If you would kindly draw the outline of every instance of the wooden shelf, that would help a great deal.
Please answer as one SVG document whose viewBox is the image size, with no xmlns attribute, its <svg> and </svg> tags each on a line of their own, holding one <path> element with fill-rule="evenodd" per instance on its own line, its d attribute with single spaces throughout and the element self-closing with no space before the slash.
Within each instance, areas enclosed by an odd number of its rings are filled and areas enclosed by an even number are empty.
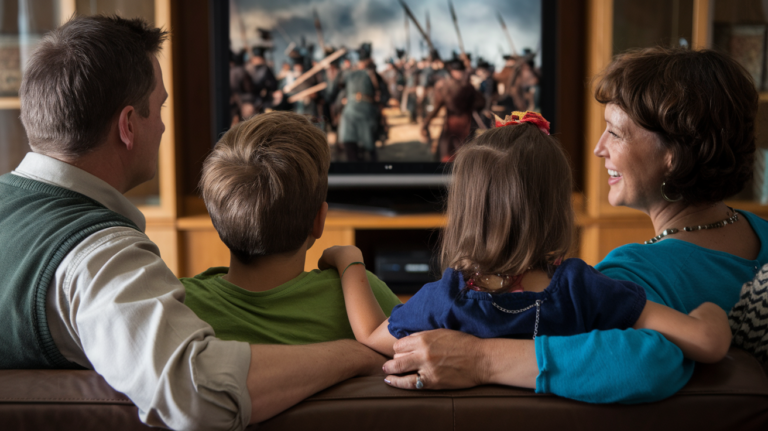
<svg viewBox="0 0 768 431">
<path fill-rule="evenodd" d="M 768 205 L 764 205 L 758 202 L 752 201 L 748 201 L 740 200 L 738 201 L 726 201 L 727 205 L 735 209 L 740 210 L 751 212 L 762 217 L 768 217 Z"/>
<path fill-rule="evenodd" d="M 20 99 L 17 97 L 0 97 L 0 109 L 8 110 L 15 109 L 20 109 Z"/>
</svg>

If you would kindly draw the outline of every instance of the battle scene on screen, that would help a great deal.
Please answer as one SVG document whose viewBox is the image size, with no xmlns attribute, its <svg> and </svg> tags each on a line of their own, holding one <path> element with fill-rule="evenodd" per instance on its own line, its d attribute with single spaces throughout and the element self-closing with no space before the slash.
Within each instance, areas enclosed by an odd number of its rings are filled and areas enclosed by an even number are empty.
<svg viewBox="0 0 768 431">
<path fill-rule="evenodd" d="M 450 162 L 462 144 L 495 125 L 495 115 L 503 118 L 514 111 L 540 111 L 541 73 L 541 1 L 512 0 L 477 3 L 440 0 L 269 0 L 230 0 L 230 102 L 231 124 L 272 110 L 289 110 L 309 116 L 327 135 L 334 162 Z"/>
</svg>

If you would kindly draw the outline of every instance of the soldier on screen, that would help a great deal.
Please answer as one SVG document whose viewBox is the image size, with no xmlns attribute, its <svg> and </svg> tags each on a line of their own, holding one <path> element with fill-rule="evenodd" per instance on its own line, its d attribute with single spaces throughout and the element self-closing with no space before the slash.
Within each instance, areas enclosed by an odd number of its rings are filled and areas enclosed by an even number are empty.
<svg viewBox="0 0 768 431">
<path fill-rule="evenodd" d="M 296 80 L 302 77 L 311 67 L 311 59 L 308 58 L 313 48 L 301 47 L 303 48 L 293 50 L 289 53 L 289 57 L 292 63 L 292 79 Z M 307 115 L 317 119 L 319 106 L 318 101 L 319 93 L 312 93 L 292 102 L 292 110 L 297 113 L 303 115 Z M 291 90 L 290 94 L 285 94 L 284 97 L 290 98 L 291 95 L 297 95 L 319 83 L 319 79 L 317 75 L 312 75 Z"/>
<path fill-rule="evenodd" d="M 508 114 L 514 111 L 534 111 L 537 106 L 537 97 L 536 93 L 538 88 L 540 78 L 538 73 L 533 64 L 533 59 L 536 54 L 525 48 L 522 56 L 514 56 L 510 55 L 504 56 L 506 63 L 504 68 L 494 76 L 499 85 L 499 94 L 500 92 L 499 104 L 505 108 L 503 114 Z"/>
<path fill-rule="evenodd" d="M 452 161 L 456 151 L 469 139 L 472 128 L 473 112 L 483 108 L 485 103 L 484 97 L 470 84 L 466 76 L 464 62 L 455 58 L 446 64 L 446 68 L 449 72 L 448 77 L 439 81 L 436 85 L 434 91 L 434 105 L 432 110 L 425 118 L 421 133 L 427 141 L 431 140 L 429 125 L 444 105 L 446 112 L 441 133 L 437 145 L 437 152 L 438 160 L 444 163 Z"/>
<path fill-rule="evenodd" d="M 364 160 L 364 154 L 369 155 L 369 161 L 377 161 L 376 141 L 386 139 L 386 120 L 382 113 L 382 109 L 390 98 L 386 83 L 375 70 L 375 66 L 371 57 L 371 43 L 364 43 L 358 51 L 359 59 L 355 70 L 348 73 L 343 84 L 346 94 L 346 101 L 341 116 L 338 141 L 343 144 L 348 162 L 358 162 Z"/>
<path fill-rule="evenodd" d="M 341 68 L 341 64 L 345 57 L 344 55 L 331 62 L 325 70 L 320 73 L 321 79 L 328 85 L 321 93 L 323 101 L 322 107 L 323 113 L 323 117 L 326 123 L 326 128 L 330 131 L 337 132 L 341 114 L 343 94 L 341 90 L 345 76 L 344 72 Z M 331 47 L 326 47 L 325 54 L 326 58 L 338 49 Z"/>
<path fill-rule="evenodd" d="M 243 120 L 248 118 L 254 114 L 253 95 L 253 83 L 249 75 L 245 69 L 245 58 L 246 52 L 242 50 L 237 53 L 230 51 L 230 72 L 229 76 L 230 88 L 230 111 L 231 125 L 234 125 Z"/>
<path fill-rule="evenodd" d="M 265 109 L 271 107 L 272 103 L 272 93 L 278 89 L 278 82 L 273 72 L 266 62 L 265 55 L 269 48 L 262 46 L 253 46 L 249 63 L 245 68 L 252 81 L 253 87 L 252 91 L 253 97 L 253 104 L 255 113 L 263 113 Z"/>
</svg>

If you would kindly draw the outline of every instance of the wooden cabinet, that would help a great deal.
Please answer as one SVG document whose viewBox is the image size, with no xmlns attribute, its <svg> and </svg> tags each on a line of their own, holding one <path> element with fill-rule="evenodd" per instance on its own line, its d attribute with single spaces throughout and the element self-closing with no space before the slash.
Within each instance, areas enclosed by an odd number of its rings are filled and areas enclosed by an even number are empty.
<svg viewBox="0 0 768 431">
<path fill-rule="evenodd" d="M 124 17 L 140 17 L 160 28 L 171 29 L 171 0 L 14 0 L 0 2 L 0 175 L 12 171 L 30 150 L 24 129 L 20 120 L 20 104 L 18 90 L 26 59 L 46 32 L 51 31 L 68 20 L 74 14 L 84 15 L 117 13 Z M 152 180 L 128 192 L 127 197 L 139 207 L 147 218 L 147 235 L 160 246 L 162 257 L 174 271 L 178 270 L 178 241 L 175 227 L 176 211 L 176 166 L 175 157 L 173 59 L 173 44 L 170 39 L 164 45 L 158 59 L 162 69 L 165 83 L 169 96 L 161 114 L 166 127 L 160 146 L 158 175 Z"/>
<path fill-rule="evenodd" d="M 356 245 L 355 237 L 358 230 L 380 230 L 384 229 L 397 230 L 438 229 L 445 224 L 444 215 L 432 214 L 389 217 L 365 213 L 331 210 L 328 215 L 323 235 L 308 252 L 305 265 L 306 270 L 316 269 L 318 260 L 324 249 L 334 245 Z M 181 276 L 193 276 L 213 266 L 229 266 L 229 250 L 221 241 L 212 224 L 209 216 L 207 214 L 180 218 L 177 225 L 179 230 L 181 248 L 184 252 L 181 264 Z"/>
<path fill-rule="evenodd" d="M 163 113 L 166 129 L 160 149 L 158 177 L 127 194 L 147 217 L 147 233 L 160 247 L 163 258 L 178 276 L 194 275 L 211 266 L 229 265 L 228 251 L 219 239 L 197 194 L 196 188 L 203 160 L 211 147 L 213 136 L 210 123 L 211 83 L 208 39 L 209 3 L 204 0 L 26 0 L 1 2 L 0 27 L 0 174 L 13 170 L 29 148 L 19 118 L 20 103 L 16 93 L 25 57 L 43 34 L 59 25 L 74 13 L 85 14 L 117 12 L 124 16 L 140 16 L 172 32 L 171 40 L 165 44 L 159 57 L 169 98 Z M 751 34 L 765 27 L 765 11 L 760 0 L 745 0 L 738 4 L 725 0 L 584 0 L 577 2 L 563 2 L 564 12 L 584 18 L 567 22 L 586 21 L 562 33 L 560 42 L 574 58 L 561 62 L 570 66 L 560 79 L 562 95 L 573 93 L 561 107 L 562 140 L 574 164 L 575 183 L 579 189 L 574 195 L 579 241 L 573 252 L 591 264 L 597 263 L 613 248 L 627 243 L 644 241 L 656 234 L 647 216 L 637 211 L 608 205 L 608 177 L 603 161 L 591 153 L 604 129 L 603 106 L 593 100 L 590 86 L 581 84 L 604 69 L 616 53 L 628 48 L 666 44 L 687 44 L 694 48 L 710 47 L 724 38 L 716 33 L 729 26 L 743 26 L 736 29 Z M 437 214 L 420 216 L 388 217 L 333 211 L 329 216 L 325 234 L 309 252 L 306 268 L 312 269 L 324 247 L 335 244 L 353 244 L 359 230 L 380 230 L 435 229 L 443 226 L 444 216 Z M 729 202 L 732 206 L 768 216 L 768 206 L 761 204 L 758 194 L 747 192 Z M 758 147 L 768 149 L 768 104 L 768 92 L 761 93 L 761 106 L 758 117 Z M 760 78 L 768 84 L 764 63 Z M 577 39 L 584 42 L 571 46 L 562 44 Z M 768 42 L 763 40 L 763 62 Z"/>
</svg>

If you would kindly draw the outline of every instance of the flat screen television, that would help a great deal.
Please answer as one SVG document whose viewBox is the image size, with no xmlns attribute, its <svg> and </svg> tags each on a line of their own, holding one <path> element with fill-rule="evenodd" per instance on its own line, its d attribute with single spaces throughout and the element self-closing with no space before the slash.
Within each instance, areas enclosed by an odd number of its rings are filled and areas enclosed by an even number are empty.
<svg viewBox="0 0 768 431">
<path fill-rule="evenodd" d="M 557 14 L 558 0 L 512 0 L 474 1 L 422 0 L 212 0 L 212 44 L 215 132 L 217 136 L 245 117 L 276 109 L 293 110 L 310 116 L 327 134 L 332 156 L 329 178 L 330 191 L 359 188 L 356 199 L 370 195 L 364 190 L 391 190 L 395 196 L 403 196 L 402 188 L 440 187 L 450 180 L 450 162 L 457 147 L 494 124 L 493 115 L 505 116 L 513 111 L 533 110 L 543 113 L 557 132 L 556 105 Z M 450 117 L 439 105 L 451 107 Z M 447 144 L 442 136 L 447 132 L 451 136 Z M 424 120 L 431 120 L 425 134 Z"/>
</svg>

